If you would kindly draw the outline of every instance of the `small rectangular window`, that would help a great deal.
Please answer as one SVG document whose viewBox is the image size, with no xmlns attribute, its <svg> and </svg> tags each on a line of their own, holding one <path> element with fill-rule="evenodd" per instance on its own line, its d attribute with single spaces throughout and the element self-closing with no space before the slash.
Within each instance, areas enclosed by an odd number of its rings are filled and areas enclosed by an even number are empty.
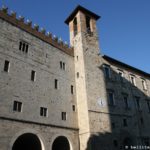
<svg viewBox="0 0 150 150">
<path fill-rule="evenodd" d="M 144 120 L 141 116 L 140 121 L 141 125 L 144 125 Z"/>
<path fill-rule="evenodd" d="M 25 41 L 20 41 L 19 44 L 19 50 L 25 53 L 28 53 L 28 49 L 29 47 L 28 43 L 24 42 Z"/>
<path fill-rule="evenodd" d="M 110 66 L 108 65 L 104 65 L 104 74 L 106 78 L 111 78 L 110 71 Z"/>
<path fill-rule="evenodd" d="M 79 78 L 79 72 L 77 72 L 77 78 Z"/>
<path fill-rule="evenodd" d="M 60 62 L 60 69 L 64 68 L 63 67 L 63 64 L 61 60 Z"/>
<path fill-rule="evenodd" d="M 54 81 L 55 86 L 54 84 L 55 89 L 58 89 L 58 80 L 56 78 Z"/>
<path fill-rule="evenodd" d="M 66 70 L 66 65 L 63 61 L 63 70 Z"/>
<path fill-rule="evenodd" d="M 127 124 L 127 119 L 123 119 L 123 126 L 125 127 L 129 126 Z"/>
<path fill-rule="evenodd" d="M 79 57 L 77 55 L 76 58 L 78 62 Z"/>
<path fill-rule="evenodd" d="M 71 94 L 75 93 L 74 92 L 74 88 L 72 84 L 71 86 Z"/>
<path fill-rule="evenodd" d="M 148 112 L 150 112 L 150 101 L 148 99 L 147 102 Z"/>
<path fill-rule="evenodd" d="M 47 115 L 47 108 L 41 107 L 40 108 L 40 116 L 46 117 Z"/>
<path fill-rule="evenodd" d="M 130 77 L 131 82 L 135 87 L 136 85 L 136 83 L 135 78 L 132 74 Z"/>
<path fill-rule="evenodd" d="M 118 71 L 119 79 L 122 83 L 124 80 L 124 75 L 123 71 L 119 69 Z"/>
<path fill-rule="evenodd" d="M 66 70 L 66 66 L 65 62 L 60 61 L 60 69 L 65 70 Z"/>
<path fill-rule="evenodd" d="M 62 120 L 66 121 L 65 120 L 67 119 L 66 112 L 62 112 Z"/>
<path fill-rule="evenodd" d="M 144 90 L 147 90 L 147 87 L 146 82 L 143 78 L 142 81 L 142 85 Z"/>
<path fill-rule="evenodd" d="M 75 105 L 72 105 L 72 110 L 75 111 L 76 111 Z"/>
<path fill-rule="evenodd" d="M 14 101 L 13 108 L 14 111 L 21 112 L 22 108 L 22 102 Z"/>
<path fill-rule="evenodd" d="M 136 96 L 135 98 L 137 110 L 141 111 L 141 110 L 140 97 L 138 97 Z"/>
<path fill-rule="evenodd" d="M 36 79 L 36 73 L 33 69 L 31 72 L 31 81 L 35 81 Z"/>
<path fill-rule="evenodd" d="M 114 129 L 115 129 L 116 126 L 114 122 L 113 121 L 111 125 L 113 130 Z"/>
<path fill-rule="evenodd" d="M 129 109 L 128 98 L 128 96 L 127 95 L 123 95 L 124 105 L 125 105 L 125 109 Z"/>
<path fill-rule="evenodd" d="M 26 45 L 25 52 L 28 53 L 28 47 L 29 47 L 27 43 Z"/>
<path fill-rule="evenodd" d="M 19 50 L 22 50 L 23 43 L 21 42 L 23 41 L 20 41 L 19 46 Z"/>
<path fill-rule="evenodd" d="M 114 98 L 114 92 L 112 91 L 108 91 L 107 95 L 108 93 L 108 102 L 110 106 L 114 106 L 115 105 Z"/>
<path fill-rule="evenodd" d="M 10 62 L 7 60 L 5 60 L 4 66 L 4 70 L 5 72 L 9 72 Z"/>
</svg>

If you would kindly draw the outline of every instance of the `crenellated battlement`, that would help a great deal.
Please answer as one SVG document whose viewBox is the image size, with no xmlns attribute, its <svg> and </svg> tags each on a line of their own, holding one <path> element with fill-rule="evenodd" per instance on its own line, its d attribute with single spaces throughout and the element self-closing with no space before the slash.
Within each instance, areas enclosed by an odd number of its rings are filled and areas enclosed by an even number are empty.
<svg viewBox="0 0 150 150">
<path fill-rule="evenodd" d="M 40 28 L 39 25 L 31 23 L 33 22 L 28 19 L 26 21 L 25 18 L 22 16 L 17 17 L 17 13 L 13 11 L 9 12 L 7 7 L 3 6 L 0 10 L 0 18 L 4 20 L 21 29 L 44 41 L 57 48 L 61 50 L 69 55 L 74 56 L 74 52 L 73 47 L 72 47 L 66 42 L 65 42 L 61 40 L 63 39 L 59 38 L 51 33 L 46 31 L 44 28 Z"/>
</svg>

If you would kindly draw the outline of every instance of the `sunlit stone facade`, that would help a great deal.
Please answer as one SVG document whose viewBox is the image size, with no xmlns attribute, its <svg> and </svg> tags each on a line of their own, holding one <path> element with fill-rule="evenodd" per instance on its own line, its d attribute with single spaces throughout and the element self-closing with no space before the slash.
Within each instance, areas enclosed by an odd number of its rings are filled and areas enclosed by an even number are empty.
<svg viewBox="0 0 150 150">
<path fill-rule="evenodd" d="M 45 29 L 39 29 L 38 25 L 33 26 L 31 21 L 24 21 L 24 17 L 16 18 L 16 14 L 13 12 L 9 14 L 7 8 L 0 9 L 0 134 L 0 146 L 2 150 L 25 150 L 27 149 L 38 150 L 112 150 L 127 149 L 135 147 L 139 150 L 141 146 L 148 148 L 150 144 L 150 133 L 149 129 L 150 123 L 150 74 L 116 60 L 106 55 L 102 55 L 100 50 L 98 34 L 96 26 L 96 21 L 101 17 L 94 13 L 80 6 L 78 6 L 64 22 L 69 25 L 71 47 L 50 33 L 46 33 Z"/>
</svg>

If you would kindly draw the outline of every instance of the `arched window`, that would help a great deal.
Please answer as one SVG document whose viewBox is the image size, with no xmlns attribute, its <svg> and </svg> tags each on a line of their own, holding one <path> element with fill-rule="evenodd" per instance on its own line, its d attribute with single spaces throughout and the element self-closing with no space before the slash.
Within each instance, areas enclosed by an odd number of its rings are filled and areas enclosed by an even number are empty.
<svg viewBox="0 0 150 150">
<path fill-rule="evenodd" d="M 77 27 L 77 18 L 75 17 L 73 21 L 74 34 L 74 36 L 76 36 L 78 32 Z"/>
<path fill-rule="evenodd" d="M 86 16 L 86 29 L 88 33 L 91 33 L 91 28 L 90 24 L 91 18 L 88 16 Z"/>
</svg>

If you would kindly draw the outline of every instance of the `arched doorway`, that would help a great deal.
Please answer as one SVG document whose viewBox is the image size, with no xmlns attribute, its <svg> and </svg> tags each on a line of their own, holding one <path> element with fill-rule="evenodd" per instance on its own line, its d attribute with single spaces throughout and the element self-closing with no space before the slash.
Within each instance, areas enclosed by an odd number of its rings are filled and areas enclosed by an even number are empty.
<svg viewBox="0 0 150 150">
<path fill-rule="evenodd" d="M 70 146 L 69 142 L 67 138 L 63 136 L 58 136 L 60 137 L 57 137 L 54 141 L 52 145 L 52 150 L 70 150 Z"/>
<path fill-rule="evenodd" d="M 13 145 L 12 150 L 42 150 L 42 148 L 41 143 L 39 139 L 35 134 L 30 133 L 26 133 L 24 134 L 23 134 L 17 138 Z"/>
</svg>

